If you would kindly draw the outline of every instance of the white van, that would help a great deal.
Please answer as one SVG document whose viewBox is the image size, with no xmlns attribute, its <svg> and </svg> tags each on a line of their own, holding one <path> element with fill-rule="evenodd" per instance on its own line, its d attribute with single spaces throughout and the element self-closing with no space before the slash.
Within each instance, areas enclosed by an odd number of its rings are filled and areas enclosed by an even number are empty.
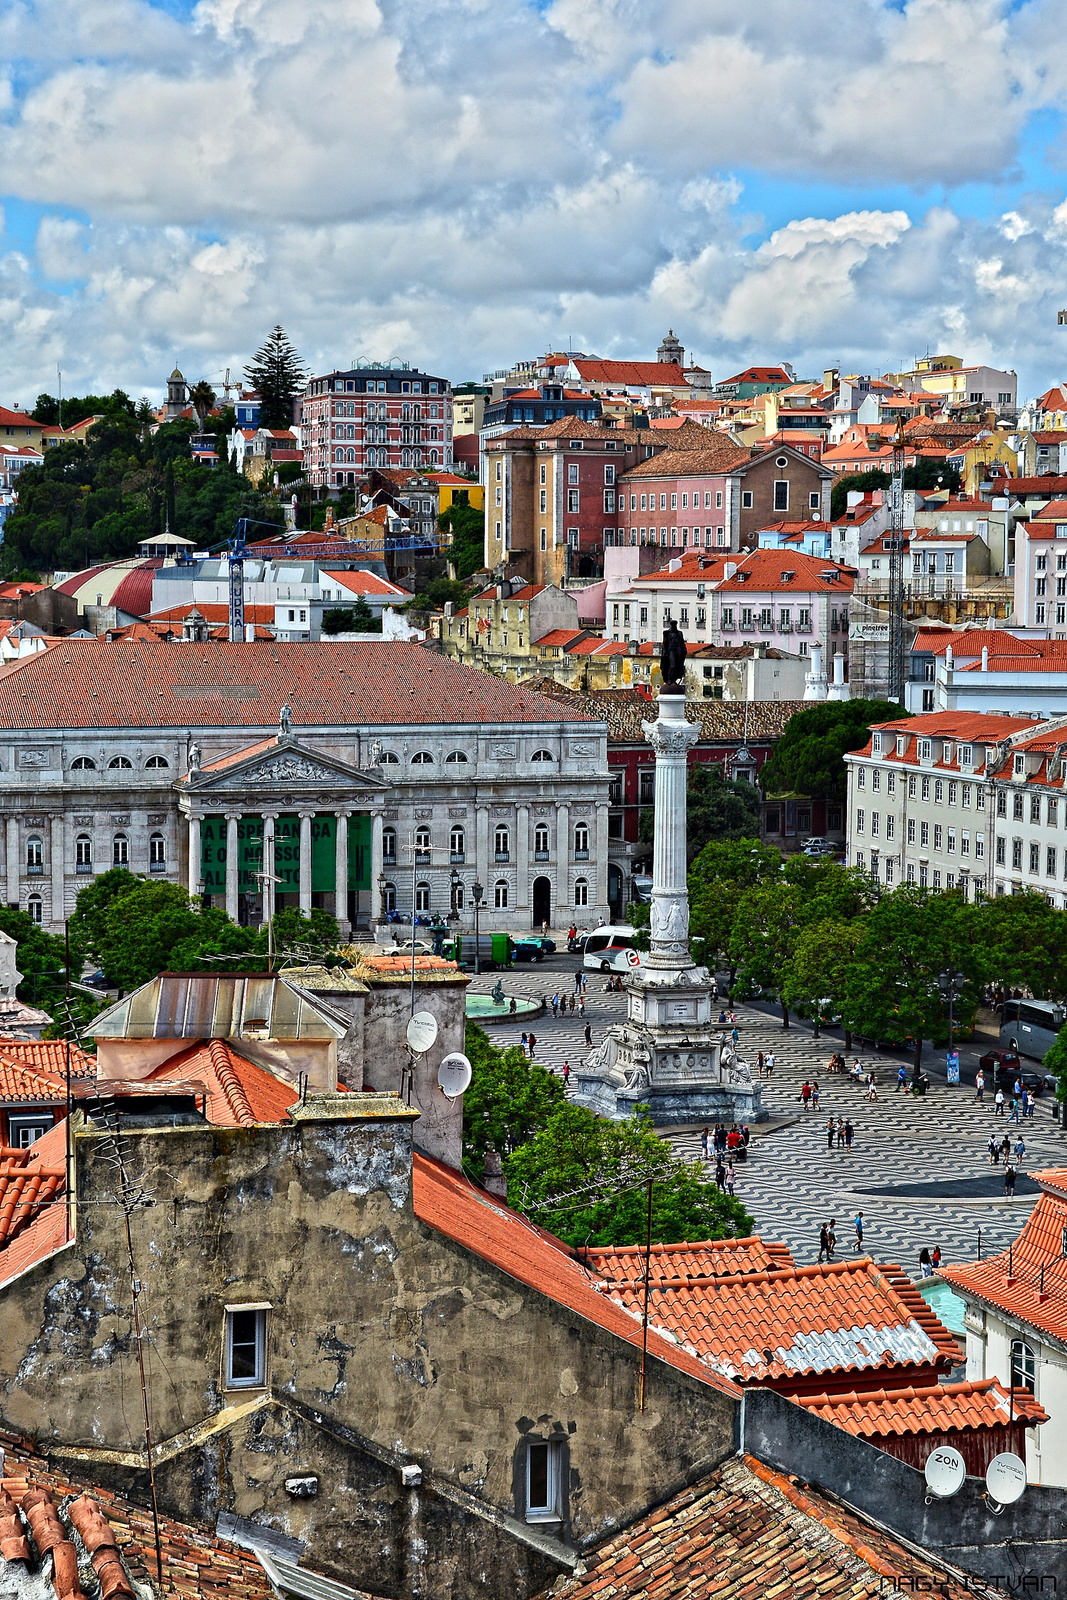
<svg viewBox="0 0 1067 1600">
<path fill-rule="evenodd" d="M 589 934 L 584 943 L 584 967 L 597 970 L 624 973 L 641 965 L 641 955 L 633 946 L 633 940 L 636 930 L 631 926 L 615 926 L 600 928 Z"/>
</svg>

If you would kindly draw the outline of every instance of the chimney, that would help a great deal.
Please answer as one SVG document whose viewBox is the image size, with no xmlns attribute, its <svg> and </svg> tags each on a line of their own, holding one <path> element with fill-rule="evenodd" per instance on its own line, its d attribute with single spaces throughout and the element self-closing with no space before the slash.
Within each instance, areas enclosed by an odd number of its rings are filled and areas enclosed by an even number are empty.
<svg viewBox="0 0 1067 1600">
<path fill-rule="evenodd" d="M 732 577 L 737 570 L 737 562 L 724 562 L 724 578 L 728 579 Z"/>
<path fill-rule="evenodd" d="M 844 679 L 845 657 L 839 650 L 833 657 L 833 678 L 827 689 L 827 699 L 833 701 L 844 701 L 850 699 L 850 689 Z"/>
<path fill-rule="evenodd" d="M 984 673 L 988 672 L 988 647 L 983 644 L 981 655 L 981 671 Z"/>
<path fill-rule="evenodd" d="M 255 641 L 255 625 L 252 623 L 246 623 L 245 628 L 245 641 L 250 643 Z"/>
<path fill-rule="evenodd" d="M 806 684 L 804 694 L 804 701 L 824 701 L 827 697 L 827 687 L 822 664 L 822 646 L 816 643 L 811 646 L 810 656 L 811 666 L 806 678 Z"/>
</svg>

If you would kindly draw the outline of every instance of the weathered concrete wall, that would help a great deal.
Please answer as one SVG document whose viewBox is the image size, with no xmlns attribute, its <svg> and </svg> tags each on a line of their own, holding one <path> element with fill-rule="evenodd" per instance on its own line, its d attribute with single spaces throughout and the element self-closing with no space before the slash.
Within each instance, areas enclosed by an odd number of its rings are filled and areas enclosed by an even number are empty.
<svg viewBox="0 0 1067 1600">
<path fill-rule="evenodd" d="M 997 1515 L 990 1513 L 983 1480 L 969 1477 L 953 1499 L 926 1504 L 927 1490 L 923 1473 L 769 1390 L 747 1390 L 743 1404 L 743 1448 L 764 1463 L 826 1490 L 921 1547 L 980 1577 L 1009 1575 L 1016 1586 L 1020 1574 L 1067 1576 L 1067 1492 L 1032 1484 L 1020 1500 Z"/>
<path fill-rule="evenodd" d="M 635 1408 L 641 1352 L 478 1259 L 414 1217 L 410 1199 L 411 1114 L 394 1100 L 363 1095 L 308 1100 L 293 1124 L 249 1129 L 198 1127 L 125 1135 L 121 1142 L 131 1183 L 153 1202 L 133 1212 L 134 1259 L 140 1277 L 153 1434 L 162 1453 L 161 1480 L 168 1510 L 211 1520 L 223 1508 L 309 1539 L 309 1562 L 382 1594 L 411 1595 L 412 1540 L 437 1541 L 439 1571 L 420 1592 L 430 1597 L 535 1592 L 546 1583 L 544 1563 L 505 1524 L 520 1513 L 518 1467 L 527 1438 L 557 1437 L 566 1444 L 566 1511 L 559 1538 L 592 1541 L 660 1499 L 681 1476 L 703 1470 L 735 1449 L 737 1406 L 731 1395 L 650 1360 L 645 1414 Z M 35 1434 L 43 1445 L 122 1453 L 110 1469 L 136 1478 L 141 1415 L 122 1209 L 116 1202 L 115 1141 L 83 1128 L 76 1136 L 78 1236 L 71 1246 L 0 1291 L 0 1414 L 6 1427 Z M 220 1415 L 256 1401 L 257 1391 L 224 1391 L 222 1373 L 225 1307 L 257 1302 L 270 1304 L 268 1390 L 290 1414 Z M 418 1462 L 433 1483 L 417 1500 L 399 1490 L 397 1461 Z M 285 1479 L 308 1471 L 322 1480 L 317 1498 L 295 1502 L 284 1490 Z M 471 1545 L 467 1558 L 450 1547 L 461 1524 Z M 490 1516 L 469 1516 L 455 1497 L 468 1496 Z"/>
<path fill-rule="evenodd" d="M 448 982 L 420 982 L 416 973 L 414 1010 L 432 1013 L 439 1025 L 435 1045 L 415 1060 L 410 1103 L 422 1113 L 414 1132 L 415 1146 L 422 1151 L 459 1169 L 462 1150 L 462 1098 L 450 1102 L 438 1086 L 438 1069 L 445 1055 L 464 1050 L 466 977 L 458 975 Z M 410 1059 L 405 1035 L 412 1010 L 410 983 L 392 977 L 371 979 L 364 1026 L 364 1081 L 379 1090 L 406 1094 L 406 1085 L 401 1081 Z"/>
</svg>

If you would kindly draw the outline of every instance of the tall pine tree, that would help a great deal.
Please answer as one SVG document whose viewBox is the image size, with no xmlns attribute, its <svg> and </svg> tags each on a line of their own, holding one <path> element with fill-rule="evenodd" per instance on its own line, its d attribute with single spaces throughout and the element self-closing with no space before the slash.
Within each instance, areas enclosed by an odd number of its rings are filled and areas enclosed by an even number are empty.
<svg viewBox="0 0 1067 1600">
<path fill-rule="evenodd" d="M 260 426 L 270 428 L 288 428 L 292 422 L 293 401 L 303 389 L 308 374 L 280 325 L 276 325 L 269 337 L 245 369 L 245 377 L 260 396 Z"/>
</svg>

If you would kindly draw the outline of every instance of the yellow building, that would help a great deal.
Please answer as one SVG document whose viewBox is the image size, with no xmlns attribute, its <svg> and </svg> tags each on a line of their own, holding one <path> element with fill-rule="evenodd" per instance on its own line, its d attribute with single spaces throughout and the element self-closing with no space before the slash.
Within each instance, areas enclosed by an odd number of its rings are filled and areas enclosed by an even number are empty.
<svg viewBox="0 0 1067 1600">
<path fill-rule="evenodd" d="M 444 514 L 457 499 L 464 500 L 473 508 L 479 511 L 484 511 L 485 486 L 471 480 L 449 472 L 424 473 L 425 480 L 438 490 L 438 515 Z"/>
</svg>

